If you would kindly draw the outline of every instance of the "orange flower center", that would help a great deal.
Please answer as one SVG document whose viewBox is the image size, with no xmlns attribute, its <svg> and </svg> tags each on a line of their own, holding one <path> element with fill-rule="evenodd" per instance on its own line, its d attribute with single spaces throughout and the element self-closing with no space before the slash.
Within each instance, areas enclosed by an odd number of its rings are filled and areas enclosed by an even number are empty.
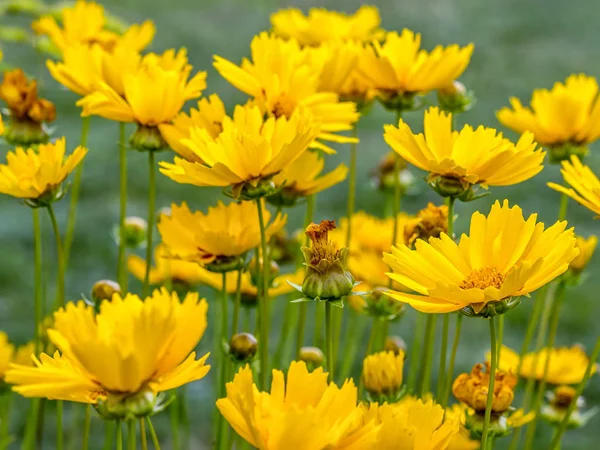
<svg viewBox="0 0 600 450">
<path fill-rule="evenodd" d="M 474 271 L 461 283 L 460 288 L 463 289 L 471 289 L 475 288 L 483 290 L 488 287 L 494 287 L 500 289 L 504 283 L 505 277 L 502 273 L 500 273 L 496 267 L 484 267 Z"/>
<path fill-rule="evenodd" d="M 306 229 L 305 234 L 310 238 L 313 254 L 310 263 L 316 265 L 322 260 L 326 260 L 329 262 L 335 261 L 338 257 L 339 251 L 328 238 L 328 231 L 332 230 L 336 228 L 335 221 L 322 220 L 320 224 L 311 223 Z"/>
</svg>

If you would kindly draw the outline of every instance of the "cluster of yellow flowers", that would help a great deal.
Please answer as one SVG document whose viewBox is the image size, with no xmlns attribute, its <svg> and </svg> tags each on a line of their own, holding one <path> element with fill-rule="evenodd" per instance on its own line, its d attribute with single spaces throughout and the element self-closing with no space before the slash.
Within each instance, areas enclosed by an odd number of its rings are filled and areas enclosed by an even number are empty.
<svg viewBox="0 0 600 450">
<path fill-rule="evenodd" d="M 138 423 L 143 449 L 147 449 L 146 426 L 157 449 L 160 443 L 150 417 L 169 407 L 173 425 L 173 448 L 179 448 L 179 425 L 187 422 L 184 390 L 178 389 L 207 375 L 209 353 L 196 360 L 196 348 L 207 327 L 208 302 L 195 291 L 200 284 L 214 289 L 213 358 L 216 395 L 215 448 L 234 448 L 235 434 L 258 450 L 395 449 L 434 450 L 492 449 L 495 440 L 512 434 L 512 449 L 519 447 L 521 427 L 527 426 L 524 450 L 531 450 L 539 417 L 556 427 L 550 449 L 558 449 L 566 429 L 584 426 L 593 411 L 586 412 L 581 392 L 596 369 L 600 338 L 590 356 L 579 346 L 555 348 L 561 307 L 571 286 L 581 283 L 598 238 L 576 236 L 565 220 L 568 197 L 600 215 L 600 181 L 582 161 L 591 143 L 600 137 L 600 104 L 597 80 L 582 74 L 533 93 L 529 108 L 514 98 L 496 114 L 501 123 L 521 135 L 514 142 L 492 127 L 466 125 L 455 130 L 455 117 L 473 106 L 473 95 L 458 79 L 469 65 L 474 44 L 421 49 L 421 35 L 405 28 L 400 32 L 381 30 L 378 9 L 368 5 L 349 15 L 323 9 L 278 11 L 271 16 L 272 29 L 258 34 L 250 44 L 250 56 L 237 64 L 215 55 L 214 67 L 230 84 L 249 96 L 229 114 L 218 95 L 200 98 L 206 87 L 206 72 L 195 72 L 184 49 L 143 53 L 156 32 L 150 20 L 115 32 L 100 4 L 81 0 L 35 20 L 31 29 L 48 39 L 54 56 L 46 65 L 53 79 L 79 96 L 83 128 L 80 144 L 68 157 L 65 138 L 52 139 L 46 125 L 56 119 L 56 109 L 20 69 L 4 72 L 0 97 L 9 110 L 6 127 L 0 119 L 0 133 L 12 147 L 0 169 L 0 192 L 22 200 L 32 210 L 34 229 L 35 328 L 32 342 L 17 349 L 0 330 L 0 398 L 11 394 L 56 400 L 57 450 L 63 450 L 63 401 L 87 404 L 82 449 L 88 449 L 91 404 L 109 426 L 116 421 L 116 448 L 122 448 L 122 422 L 128 424 L 127 449 L 135 450 Z M 120 220 L 113 233 L 118 249 L 113 280 L 97 281 L 89 298 L 67 303 L 65 285 L 73 239 L 91 115 L 120 123 Z M 480 199 L 490 187 L 516 185 L 541 173 L 546 153 L 551 163 L 560 162 L 566 186 L 548 183 L 563 195 L 558 221 L 548 226 L 509 201 L 495 202 L 487 214 L 477 210 L 463 226 L 469 231 L 455 238 L 455 205 Z M 376 101 L 396 115 L 383 128 L 383 138 L 392 151 L 376 171 L 377 182 L 390 207 L 383 218 L 356 211 L 358 122 Z M 176 183 L 219 188 L 233 201 L 195 212 L 183 201 L 156 212 L 156 170 Z M 463 316 L 489 322 L 490 349 L 483 362 L 454 378 Z M 148 156 L 148 218 L 127 217 L 127 146 Z M 55 240 L 57 279 L 52 315 L 44 318 L 45 297 L 41 251 L 40 209 L 47 211 Z M 534 293 L 537 297 L 520 354 L 502 345 L 505 315 Z M 316 195 L 349 178 L 347 217 L 314 222 Z M 427 172 L 425 181 L 440 198 L 413 215 L 400 211 L 400 200 L 411 182 L 410 165 Z M 294 296 L 286 306 L 276 352 L 272 353 L 271 302 L 282 295 Z M 388 331 L 406 313 L 406 304 L 414 309 L 416 328 L 410 347 Z M 34 449 L 43 413 L 35 399 L 22 439 L 25 450 Z M 52 205 L 70 192 L 65 179 L 75 171 L 66 231 L 62 234 Z M 289 211 L 299 205 L 306 208 L 305 232 L 291 238 L 285 232 Z M 423 111 L 423 134 L 404 121 L 407 114 L 420 116 L 425 96 L 437 90 L 437 104 Z M 350 162 L 323 174 L 326 163 L 342 146 L 349 143 Z M 442 320 L 437 389 L 432 386 L 437 318 Z M 0 448 L 8 439 L 9 407 L 0 411 Z M 156 162 L 156 151 L 169 148 L 176 152 L 172 162 Z M 527 380 L 522 407 L 513 407 L 520 379 Z M 143 283 L 140 295 L 129 290 L 129 272 Z M 305 346 L 307 322 L 314 323 L 314 346 Z M 360 345 L 368 325 L 370 331 L 365 355 Z M 353 378 L 354 362 L 362 362 L 362 376 Z M 135 132 L 126 140 L 127 123 L 136 124 Z M 450 344 L 450 318 L 455 317 L 454 340 Z M 196 99 L 198 107 L 182 111 L 187 101 Z M 145 259 L 134 253 L 145 246 Z M 545 400 L 547 384 L 555 387 Z M 458 402 L 449 406 L 451 391 Z"/>
</svg>

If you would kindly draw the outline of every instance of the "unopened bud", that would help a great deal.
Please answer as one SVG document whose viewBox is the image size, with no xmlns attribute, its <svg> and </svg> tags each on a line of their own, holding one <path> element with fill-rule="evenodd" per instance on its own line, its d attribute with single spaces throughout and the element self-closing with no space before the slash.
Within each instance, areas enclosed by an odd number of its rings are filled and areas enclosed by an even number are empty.
<svg viewBox="0 0 600 450">
<path fill-rule="evenodd" d="M 92 299 L 96 304 L 100 303 L 105 300 L 111 300 L 114 294 L 119 294 L 120 296 L 122 292 L 121 287 L 117 282 L 110 280 L 100 280 L 94 284 L 91 291 L 91 295 Z"/>
<path fill-rule="evenodd" d="M 395 355 L 399 355 L 400 353 L 404 354 L 407 347 L 405 341 L 399 336 L 392 335 L 387 337 L 385 343 L 384 350 L 393 352 Z"/>
<path fill-rule="evenodd" d="M 159 151 L 169 146 L 162 136 L 159 130 L 156 126 L 148 126 L 139 124 L 137 130 L 130 138 L 130 144 L 133 149 L 140 151 Z"/>
<path fill-rule="evenodd" d="M 299 352 L 298 359 L 301 361 L 305 362 L 309 370 L 313 370 L 320 367 L 324 364 L 325 360 L 325 356 L 321 349 L 314 347 L 302 347 Z"/>
<path fill-rule="evenodd" d="M 232 357 L 236 362 L 241 363 L 248 362 L 253 359 L 256 354 L 258 346 L 258 342 L 255 336 L 249 333 L 242 332 L 233 335 L 230 341 L 229 352 Z"/>
</svg>

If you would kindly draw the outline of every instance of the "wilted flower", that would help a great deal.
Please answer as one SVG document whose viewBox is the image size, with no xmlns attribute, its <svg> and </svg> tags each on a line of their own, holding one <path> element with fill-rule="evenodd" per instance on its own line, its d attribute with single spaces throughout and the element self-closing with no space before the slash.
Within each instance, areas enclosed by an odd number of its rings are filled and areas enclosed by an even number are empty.
<svg viewBox="0 0 600 450">
<path fill-rule="evenodd" d="M 407 245 L 412 247 L 417 239 L 428 241 L 430 237 L 439 238 L 442 233 L 448 234 L 448 207 L 445 205 L 437 206 L 430 202 L 427 207 L 418 212 L 415 219 L 411 220 L 405 225 L 404 232 L 404 238 Z"/>
</svg>

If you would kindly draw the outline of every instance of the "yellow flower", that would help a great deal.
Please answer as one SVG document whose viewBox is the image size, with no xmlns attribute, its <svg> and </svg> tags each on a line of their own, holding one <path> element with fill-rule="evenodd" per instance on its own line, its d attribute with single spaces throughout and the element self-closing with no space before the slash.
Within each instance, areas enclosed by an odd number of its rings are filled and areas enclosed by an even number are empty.
<svg viewBox="0 0 600 450">
<path fill-rule="evenodd" d="M 99 313 L 82 301 L 70 304 L 54 313 L 54 326 L 48 330 L 48 338 L 59 350 L 51 357 L 43 353 L 39 359 L 35 359 L 35 367 L 12 364 L 6 374 L 6 382 L 15 385 L 12 390 L 26 397 L 36 397 L 99 404 L 100 410 L 121 417 L 135 407 L 139 415 L 151 412 L 155 405 L 155 394 L 172 389 L 204 377 L 210 368 L 204 364 L 209 354 L 196 361 L 194 349 L 206 329 L 207 302 L 199 299 L 197 293 L 189 293 L 182 302 L 177 295 L 162 288 L 144 300 L 129 293 L 124 299 L 117 295 L 101 304 Z"/>
<path fill-rule="evenodd" d="M 427 241 L 432 237 L 437 238 L 443 233 L 448 233 L 448 207 L 445 205 L 437 206 L 429 202 L 427 207 L 418 212 L 415 219 L 410 221 L 405 225 L 404 232 L 404 237 L 406 245 L 410 246 L 414 245 L 415 240 L 420 239 Z"/>
<path fill-rule="evenodd" d="M 281 450 L 288 449 L 321 450 L 327 448 L 334 449 L 359 450 L 374 447 L 377 429 L 373 421 L 362 423 L 363 410 L 357 404 L 357 390 L 351 379 L 340 388 L 333 383 L 327 384 L 328 374 L 319 368 L 310 373 L 304 362 L 292 362 L 289 368 L 286 382 L 281 371 L 273 369 L 273 379 L 270 392 L 260 392 L 253 382 L 250 366 L 242 367 L 235 376 L 233 382 L 227 383 L 227 397 L 218 400 L 216 404 L 221 413 L 236 432 L 245 440 L 259 450 Z"/>
<path fill-rule="evenodd" d="M 595 235 L 590 235 L 587 239 L 580 236 L 576 236 L 576 246 L 579 250 L 579 254 L 572 262 L 571 260 L 570 269 L 576 273 L 583 271 L 588 264 L 592 257 L 595 251 L 596 247 L 598 243 L 598 239 Z"/>
<path fill-rule="evenodd" d="M 162 285 L 171 281 L 174 285 L 181 285 L 189 287 L 197 285 L 202 281 L 202 277 L 200 273 L 201 269 L 196 263 L 169 258 L 167 251 L 163 245 L 158 245 L 155 249 L 154 256 L 155 266 L 150 268 L 149 279 L 150 285 Z M 136 255 L 130 255 L 128 259 L 128 269 L 140 281 L 144 280 L 146 268 L 146 260 Z"/>
<path fill-rule="evenodd" d="M 457 403 L 446 409 L 446 418 L 459 418 L 461 425 L 461 431 L 454 442 L 447 448 L 454 450 L 467 450 L 479 448 L 479 444 L 483 428 L 484 418 L 484 413 L 478 413 L 467 405 L 463 403 Z M 531 411 L 525 415 L 524 409 L 516 409 L 512 408 L 500 415 L 492 415 L 490 425 L 489 433 L 494 436 L 501 437 L 508 435 L 514 429 L 525 425 L 535 418 L 535 412 Z M 478 439 L 476 442 L 469 438 L 474 437 Z"/>
<path fill-rule="evenodd" d="M 405 354 L 401 349 L 397 355 L 392 351 L 384 351 L 369 355 L 364 359 L 362 375 L 365 388 L 369 394 L 376 396 L 391 396 L 391 399 L 399 391 L 402 385 Z"/>
<path fill-rule="evenodd" d="M 302 114 L 296 113 L 289 119 L 284 117 L 276 118 L 272 117 L 265 119 L 257 107 L 245 106 L 236 106 L 232 119 L 225 117 L 223 123 L 223 132 L 215 139 L 204 129 L 192 127 L 190 139 L 182 141 L 195 156 L 204 163 L 192 162 L 176 157 L 173 165 L 162 161 L 160 172 L 179 183 L 201 186 L 231 186 L 235 197 L 252 198 L 272 194 L 275 186 L 271 179 L 301 156 L 318 133 L 318 129 Z"/>
<path fill-rule="evenodd" d="M 53 104 L 49 101 L 38 97 L 37 86 L 37 82 L 34 80 L 29 81 L 21 69 L 14 70 L 5 72 L 0 87 L 0 97 L 7 105 L 12 117 L 30 120 L 35 123 L 50 122 L 54 121 L 56 117 L 56 110 Z"/>
<path fill-rule="evenodd" d="M 498 119 L 502 124 L 519 133 L 530 132 L 534 134 L 535 140 L 542 145 L 555 146 L 570 144 L 577 146 L 586 146 L 600 137 L 600 103 L 597 99 L 598 95 L 598 83 L 594 77 L 579 74 L 569 76 L 564 83 L 556 82 L 551 90 L 545 89 L 537 89 L 533 92 L 529 107 L 524 107 L 518 99 L 513 96 L 510 100 L 512 109 L 507 107 L 500 109 L 497 114 Z"/>
<path fill-rule="evenodd" d="M 404 246 L 392 247 L 392 254 L 384 254 L 384 260 L 394 271 L 387 276 L 418 293 L 412 294 L 391 291 L 388 295 L 395 299 L 409 304 L 419 311 L 430 313 L 441 313 L 461 310 L 466 314 L 479 314 L 488 315 L 501 314 L 517 304 L 519 296 L 526 295 L 549 282 L 566 271 L 570 263 L 578 255 L 573 229 L 566 230 L 567 222 L 558 222 L 545 230 L 544 223 L 536 223 L 537 215 L 533 214 L 526 221 L 519 206 L 509 207 L 507 199 L 502 206 L 496 201 L 487 217 L 477 211 L 472 215 L 469 235 L 463 234 L 457 244 L 443 232 L 439 238 L 430 238 L 429 242 L 417 239 L 414 250 Z"/>
<path fill-rule="evenodd" d="M 555 183 L 548 183 L 549 187 L 568 196 L 598 215 L 600 215 L 600 181 L 589 167 L 582 164 L 578 157 L 573 155 L 569 161 L 562 161 L 562 167 L 561 172 L 565 181 L 571 188 L 564 187 Z"/>
<path fill-rule="evenodd" d="M 333 92 L 320 92 L 320 70 L 315 70 L 310 63 L 308 53 L 301 49 L 297 42 L 293 40 L 287 42 L 263 32 L 252 40 L 251 46 L 252 60 L 244 59 L 240 67 L 219 56 L 215 56 L 214 66 L 219 73 L 235 87 L 251 96 L 258 107 L 269 116 L 291 118 L 298 109 L 308 110 L 313 121 L 320 127 L 318 139 L 340 143 L 358 142 L 356 139 L 334 134 L 340 131 L 350 130 L 359 118 L 355 104 L 351 102 L 340 102 L 337 94 Z M 310 147 L 320 149 L 328 153 L 336 153 L 333 149 L 313 139 Z"/>
<path fill-rule="evenodd" d="M 425 400 L 408 397 L 398 403 L 390 404 L 385 403 L 381 405 L 374 402 L 365 407 L 365 422 L 370 421 L 380 425 L 376 445 L 363 448 L 375 448 L 379 450 L 439 450 L 446 449 L 452 438 L 459 430 L 459 423 L 456 419 L 444 421 L 444 409 L 430 400 Z"/>
<path fill-rule="evenodd" d="M 71 45 L 82 43 L 88 45 L 97 43 L 108 49 L 112 48 L 119 40 L 123 40 L 136 47 L 137 50 L 143 50 L 152 40 L 155 33 L 155 26 L 151 21 L 147 21 L 140 25 L 133 25 L 121 36 L 114 32 L 106 29 L 106 18 L 104 14 L 104 8 L 96 3 L 77 0 L 73 6 L 62 8 L 61 15 L 62 29 L 52 15 L 45 15 L 33 22 L 32 27 L 36 34 L 47 35 L 55 46 L 62 52 Z"/>
<path fill-rule="evenodd" d="M 388 32 L 383 43 L 376 42 L 370 47 L 366 47 L 364 55 L 359 58 L 359 74 L 374 86 L 385 101 L 393 101 L 398 97 L 404 97 L 419 93 L 424 93 L 448 86 L 462 74 L 469 64 L 473 48 L 473 43 L 461 48 L 455 44 L 446 47 L 438 46 L 431 52 L 420 49 L 421 35 L 404 28 L 400 35 L 396 32 Z"/>
<path fill-rule="evenodd" d="M 488 393 L 488 387 L 490 380 L 490 363 L 486 361 L 485 366 L 485 373 L 483 364 L 478 364 L 474 365 L 470 374 L 464 373 L 459 375 L 455 380 L 452 387 L 452 391 L 455 397 L 461 402 L 467 405 L 478 413 L 483 415 L 485 411 Z M 494 374 L 495 378 L 494 391 L 492 401 L 492 413 L 501 414 L 509 410 L 514 398 L 514 388 L 517 383 L 517 377 L 511 373 L 499 370 Z"/>
<path fill-rule="evenodd" d="M 5 332 L 0 331 L 0 390 L 4 380 L 5 374 L 8 368 L 11 363 L 33 366 L 33 361 L 31 357 L 35 350 L 33 342 L 26 344 L 17 348 L 13 344 L 9 342 L 8 337 Z"/>
<path fill-rule="evenodd" d="M 465 404 L 460 403 L 456 403 L 446 408 L 445 413 L 445 420 L 455 420 L 460 423 L 459 432 L 452 437 L 446 450 L 476 450 L 480 448 L 480 441 L 471 439 L 469 431 L 465 428 L 466 420 L 466 412 L 468 408 Z"/>
<path fill-rule="evenodd" d="M 554 385 L 569 384 L 574 385 L 580 383 L 585 374 L 589 359 L 584 350 L 578 346 L 568 347 L 554 348 L 550 350 L 550 357 L 548 373 L 546 379 L 547 382 Z M 542 380 L 544 373 L 548 352 L 545 348 L 537 352 L 531 352 L 524 355 L 521 365 L 519 376 L 528 379 Z M 519 363 L 519 355 L 510 348 L 503 346 L 500 353 L 499 366 L 502 370 L 511 371 L 516 373 Z M 597 370 L 596 366 L 594 366 L 593 373 Z"/>
<path fill-rule="evenodd" d="M 432 106 L 425 114 L 424 123 L 425 134 L 414 134 L 404 121 L 400 120 L 398 127 L 386 124 L 384 138 L 388 145 L 405 160 L 419 168 L 429 172 L 428 181 L 441 195 L 456 197 L 468 192 L 472 185 L 480 184 L 485 188 L 489 186 L 505 186 L 519 183 L 533 177 L 543 169 L 542 163 L 545 153 L 537 148 L 531 133 L 524 133 L 515 145 L 495 130 L 481 126 L 475 130 L 467 124 L 460 132 L 452 130 L 452 114 L 447 114 Z"/>
<path fill-rule="evenodd" d="M 383 34 L 379 27 L 381 20 L 377 7 L 363 5 L 355 13 L 350 15 L 321 8 L 311 8 L 307 17 L 299 9 L 291 8 L 281 10 L 271 15 L 271 22 L 274 34 L 285 39 L 296 39 L 301 45 L 316 46 L 328 42 L 341 40 L 368 41 L 378 38 Z"/>
<path fill-rule="evenodd" d="M 64 137 L 59 139 L 54 143 L 39 145 L 36 150 L 30 148 L 26 150 L 18 147 L 14 152 L 7 152 L 7 164 L 0 164 L 0 192 L 18 198 L 43 201 L 55 199 L 56 195 L 62 195 L 61 184 L 83 159 L 88 151 L 82 147 L 77 147 L 70 156 L 65 159 L 66 141 Z"/>
<path fill-rule="evenodd" d="M 349 169 L 342 163 L 333 170 L 325 175 L 321 175 L 325 165 L 324 159 L 317 153 L 313 151 L 306 151 L 291 164 L 278 174 L 274 176 L 273 181 L 276 186 L 283 186 L 283 189 L 273 196 L 269 197 L 268 201 L 277 205 L 290 206 L 294 205 L 297 199 L 321 192 L 345 180 Z"/>
<path fill-rule="evenodd" d="M 213 264 L 217 265 L 237 261 L 247 252 L 259 246 L 261 241 L 260 229 L 257 217 L 257 205 L 253 202 L 232 203 L 226 206 L 220 201 L 216 207 L 209 207 L 207 215 L 199 211 L 192 213 L 185 202 L 180 206 L 172 205 L 170 215 L 161 215 L 158 227 L 168 254 L 170 258 L 207 265 Z M 278 214 L 266 228 L 267 239 L 282 228 L 285 224 L 287 216 Z M 265 222 L 269 222 L 271 214 L 265 209 Z"/>
<path fill-rule="evenodd" d="M 159 130 L 171 149 L 187 160 L 193 162 L 203 162 L 193 151 L 189 150 L 185 142 L 191 138 L 191 131 L 194 126 L 205 130 L 212 139 L 216 139 L 219 134 L 223 131 L 223 122 L 226 116 L 224 104 L 217 94 L 213 94 L 206 98 L 202 98 L 198 103 L 198 109 L 191 109 L 189 115 L 183 112 L 179 113 L 174 119 L 172 124 L 163 124 L 159 125 Z"/>
<path fill-rule="evenodd" d="M 2 117 L 0 114 L 0 136 L 4 134 L 5 129 Z"/>
<path fill-rule="evenodd" d="M 343 96 L 348 96 L 351 91 L 352 82 L 351 77 L 354 77 L 354 73 L 357 66 L 359 53 L 363 45 L 348 41 L 336 41 L 323 44 L 317 47 L 306 49 L 309 63 L 319 74 L 319 83 L 318 90 L 324 92 L 334 92 Z"/>
</svg>

